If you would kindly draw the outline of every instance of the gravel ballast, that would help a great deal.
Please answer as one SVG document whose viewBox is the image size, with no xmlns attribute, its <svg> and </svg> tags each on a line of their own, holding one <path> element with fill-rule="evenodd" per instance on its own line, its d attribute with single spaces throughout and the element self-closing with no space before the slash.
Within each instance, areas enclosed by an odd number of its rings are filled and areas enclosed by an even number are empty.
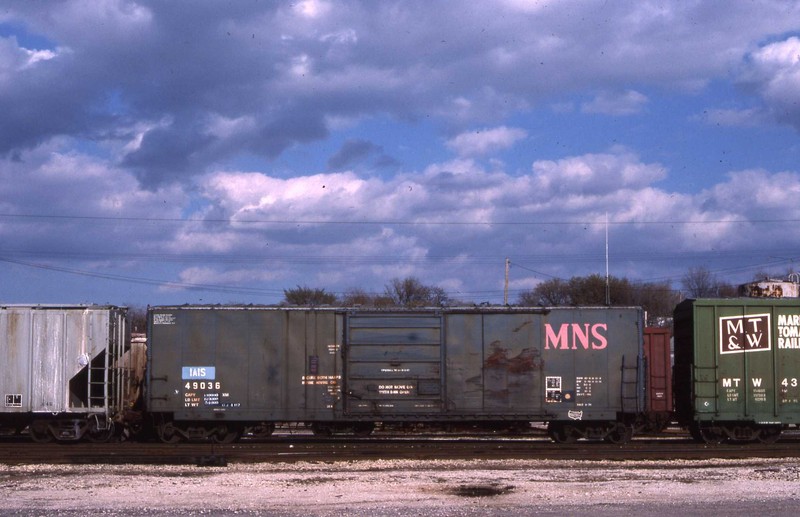
<svg viewBox="0 0 800 517">
<path fill-rule="evenodd" d="M 374 515 L 547 515 L 589 513 L 594 516 L 630 514 L 649 515 L 760 515 L 796 515 L 800 508 L 800 460 L 793 458 L 778 460 L 740 460 L 603 462 L 591 461 L 391 461 L 387 460 L 321 463 L 233 464 L 222 467 L 117 465 L 0 465 L 0 515 L 84 514 L 121 515 L 268 515 L 297 516 Z"/>
</svg>

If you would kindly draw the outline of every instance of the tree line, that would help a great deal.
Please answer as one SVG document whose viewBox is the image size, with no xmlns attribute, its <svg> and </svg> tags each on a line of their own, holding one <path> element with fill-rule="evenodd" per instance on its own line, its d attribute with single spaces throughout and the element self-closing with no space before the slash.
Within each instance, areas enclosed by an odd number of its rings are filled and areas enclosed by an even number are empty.
<svg viewBox="0 0 800 517">
<path fill-rule="evenodd" d="M 385 285 L 383 293 L 372 294 L 356 287 L 346 292 L 340 297 L 321 288 L 312 288 L 304 286 L 284 290 L 284 303 L 289 305 L 308 306 L 339 305 L 337 306 L 352 307 L 388 308 L 396 307 L 409 308 L 452 305 L 454 301 L 450 299 L 443 288 L 436 286 L 426 285 L 414 276 L 401 279 L 397 278 L 391 280 L 389 284 Z"/>
<path fill-rule="evenodd" d="M 648 324 L 656 324 L 670 317 L 674 307 L 681 299 L 680 293 L 672 289 L 668 283 L 636 283 L 623 278 L 610 277 L 607 286 L 605 277 L 598 275 L 580 276 L 568 280 L 556 279 L 544 281 L 532 289 L 520 293 L 515 305 L 522 306 L 642 306 L 648 315 Z M 414 276 L 401 279 L 395 278 L 378 294 L 371 294 L 359 289 L 350 290 L 339 297 L 323 289 L 301 286 L 284 290 L 284 304 L 300 306 L 333 306 L 375 308 L 409 308 L 474 305 L 472 303 L 451 299 L 442 288 L 424 284 Z"/>
<path fill-rule="evenodd" d="M 607 279 L 600 275 L 575 276 L 569 279 L 554 278 L 540 283 L 532 289 L 520 292 L 515 306 L 640 306 L 646 311 L 648 325 L 657 326 L 669 325 L 674 307 L 684 298 L 735 297 L 738 293 L 738 287 L 718 279 L 715 274 L 703 266 L 689 269 L 681 280 L 682 291 L 674 289 L 669 282 L 638 282 L 612 276 Z M 471 306 L 474 302 L 454 299 L 441 287 L 425 284 L 414 276 L 395 278 L 385 285 L 382 293 L 371 293 L 359 288 L 353 288 L 340 295 L 330 292 L 325 289 L 302 286 L 284 290 L 283 305 L 316 307 L 325 306 L 356 307 L 381 309 L 456 306 Z M 144 332 L 147 311 L 134 309 L 132 330 Z M 770 275 L 758 271 L 753 280 L 762 280 Z"/>
<path fill-rule="evenodd" d="M 532 289 L 520 292 L 515 306 L 641 306 L 647 314 L 647 325 L 658 326 L 670 325 L 673 308 L 685 298 L 734 297 L 738 295 L 738 287 L 722 280 L 705 267 L 696 267 L 688 270 L 681 280 L 681 289 L 677 290 L 668 281 L 654 282 L 639 282 L 612 276 L 607 279 L 600 275 L 575 276 L 569 279 L 554 278 L 540 283 Z M 414 276 L 401 279 L 395 278 L 385 285 L 382 293 L 372 294 L 360 289 L 352 289 L 340 297 L 323 289 L 298 286 L 294 289 L 284 289 L 284 304 L 303 306 L 333 306 L 379 308 L 409 308 L 469 305 L 474 303 L 453 299 L 440 287 L 425 284 Z M 754 275 L 754 280 L 762 280 L 770 276 L 766 273 L 759 272 Z"/>
</svg>

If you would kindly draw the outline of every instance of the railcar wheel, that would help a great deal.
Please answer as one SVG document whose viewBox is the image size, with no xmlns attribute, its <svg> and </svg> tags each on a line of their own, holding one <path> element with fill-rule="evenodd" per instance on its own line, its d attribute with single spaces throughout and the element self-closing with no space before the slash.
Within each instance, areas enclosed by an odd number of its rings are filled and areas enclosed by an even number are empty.
<svg viewBox="0 0 800 517">
<path fill-rule="evenodd" d="M 628 443 L 632 439 L 633 433 L 633 429 L 623 424 L 616 424 L 612 430 L 604 437 L 604 440 L 609 443 L 616 444 L 623 444 Z"/>
<path fill-rule="evenodd" d="M 157 430 L 158 437 L 161 442 L 171 444 L 178 443 L 182 441 L 182 437 L 175 426 L 169 422 L 159 426 Z"/>
<path fill-rule="evenodd" d="M 233 443 L 237 441 L 241 435 L 241 433 L 238 429 L 229 427 L 224 425 L 217 428 L 215 432 L 211 434 L 211 440 L 216 443 L 225 444 Z"/>
<path fill-rule="evenodd" d="M 699 434 L 703 442 L 710 445 L 716 445 L 720 444 L 725 440 L 725 436 L 721 429 L 718 428 L 702 427 L 699 430 Z"/>
<path fill-rule="evenodd" d="M 332 436 L 333 432 L 330 426 L 323 424 L 315 423 L 311 425 L 311 429 L 314 436 L 327 437 Z"/>
<path fill-rule="evenodd" d="M 114 436 L 114 427 L 113 422 L 106 422 L 106 429 L 100 429 L 100 423 L 99 418 L 89 418 L 87 430 L 85 434 L 88 441 L 95 443 L 100 443 L 107 442 Z"/>
<path fill-rule="evenodd" d="M 54 435 L 50 432 L 49 425 L 44 421 L 33 421 L 29 427 L 29 435 L 34 442 L 41 443 L 51 443 L 54 439 Z"/>
<path fill-rule="evenodd" d="M 366 437 L 371 435 L 376 425 L 372 422 L 360 422 L 353 425 L 353 432 L 355 436 L 362 437 Z"/>
<path fill-rule="evenodd" d="M 569 444 L 574 443 L 578 440 L 578 435 L 575 429 L 571 426 L 551 423 L 548 427 L 548 435 L 554 442 L 562 444 Z"/>
<path fill-rule="evenodd" d="M 274 433 L 276 427 L 274 423 L 263 422 L 248 429 L 246 434 L 250 437 L 257 439 L 261 439 L 268 438 Z"/>
<path fill-rule="evenodd" d="M 780 426 L 764 426 L 759 428 L 758 439 L 761 443 L 768 444 L 772 444 L 776 442 L 781 436 L 782 430 Z"/>
</svg>

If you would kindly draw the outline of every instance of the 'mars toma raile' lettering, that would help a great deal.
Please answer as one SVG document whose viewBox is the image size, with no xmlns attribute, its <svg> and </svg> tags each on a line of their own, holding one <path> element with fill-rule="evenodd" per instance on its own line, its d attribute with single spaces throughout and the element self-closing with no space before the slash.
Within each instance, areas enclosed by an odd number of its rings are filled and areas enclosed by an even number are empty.
<svg viewBox="0 0 800 517">
<path fill-rule="evenodd" d="M 559 326 L 557 333 L 551 324 L 545 324 L 545 349 L 575 350 L 580 348 L 584 349 L 601 350 L 606 348 L 608 344 L 607 333 L 607 323 L 601 323 L 591 324 L 589 323 L 564 323 Z"/>
</svg>

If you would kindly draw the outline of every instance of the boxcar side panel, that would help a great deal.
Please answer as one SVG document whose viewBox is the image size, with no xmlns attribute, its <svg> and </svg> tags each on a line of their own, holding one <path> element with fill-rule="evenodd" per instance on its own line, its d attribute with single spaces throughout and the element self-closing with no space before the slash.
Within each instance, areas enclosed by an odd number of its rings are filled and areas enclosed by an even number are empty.
<svg viewBox="0 0 800 517">
<path fill-rule="evenodd" d="M 646 327 L 644 333 L 644 354 L 647 367 L 646 384 L 647 391 L 646 396 L 646 409 L 651 412 L 671 413 L 673 409 L 672 380 L 672 364 L 670 346 L 670 330 L 666 328 Z"/>
<path fill-rule="evenodd" d="M 540 310 L 485 310 L 459 313 L 457 309 L 446 314 L 447 413 L 451 416 L 472 415 L 481 418 L 519 419 L 523 420 L 616 419 L 618 412 L 634 413 L 642 408 L 641 373 L 639 366 L 641 351 L 641 312 L 634 308 L 613 309 L 603 308 L 552 308 Z"/>
<path fill-rule="evenodd" d="M 555 419 L 566 420 L 595 419 L 615 419 L 619 413 L 635 414 L 643 409 L 643 398 L 642 343 L 641 310 L 634 308 L 556 308 L 544 317 L 543 353 L 545 382 L 545 400 L 548 411 L 555 414 Z"/>
<path fill-rule="evenodd" d="M 692 361 L 690 368 L 693 391 L 691 401 L 683 400 L 683 406 L 693 402 L 693 419 L 701 422 L 724 421 L 746 421 L 761 424 L 792 424 L 800 422 L 800 311 L 800 300 L 743 299 L 693 300 L 682 304 L 675 311 L 684 313 L 681 325 L 691 325 L 693 342 L 681 346 L 692 346 Z"/>
<path fill-rule="evenodd" d="M 4 398 L 3 413 L 26 413 L 32 411 L 33 405 L 31 394 L 31 317 L 30 310 L 3 308 L 0 312 L 0 357 L 2 357 L 3 373 L 0 377 L 0 392 Z"/>
<path fill-rule="evenodd" d="M 111 360 L 105 355 L 121 353 L 125 343 L 125 310 L 114 307 L 92 306 L 53 307 L 47 306 L 10 306 L 0 309 L 0 350 L 9 368 L 0 381 L 0 390 L 4 396 L 4 412 L 63 413 L 106 412 L 114 402 L 111 397 L 115 388 L 108 385 L 113 379 L 109 366 Z"/>
<path fill-rule="evenodd" d="M 542 376 L 543 362 L 541 340 L 543 334 L 541 314 L 532 313 L 516 313 L 512 314 L 487 314 L 478 316 L 483 323 L 483 378 L 484 382 L 483 399 L 484 412 L 502 414 L 539 415 L 542 410 Z"/>
<path fill-rule="evenodd" d="M 483 368 L 484 362 L 483 319 L 477 314 L 461 314 L 456 313 L 446 315 L 446 379 L 447 413 L 452 414 L 478 415 L 484 413 L 484 375 Z"/>
<path fill-rule="evenodd" d="M 346 355 L 346 414 L 356 417 L 361 415 L 391 420 L 424 419 L 435 419 L 441 416 L 443 409 L 442 365 L 443 361 L 442 317 L 439 313 L 428 312 L 351 313 L 347 315 Z"/>
<path fill-rule="evenodd" d="M 289 421 L 332 420 L 340 410 L 341 369 L 339 355 L 341 344 L 341 316 L 331 311 L 300 310 L 241 307 L 154 307 L 149 311 L 150 344 L 148 348 L 149 374 L 148 408 L 155 412 L 173 412 L 177 420 Z"/>
</svg>

